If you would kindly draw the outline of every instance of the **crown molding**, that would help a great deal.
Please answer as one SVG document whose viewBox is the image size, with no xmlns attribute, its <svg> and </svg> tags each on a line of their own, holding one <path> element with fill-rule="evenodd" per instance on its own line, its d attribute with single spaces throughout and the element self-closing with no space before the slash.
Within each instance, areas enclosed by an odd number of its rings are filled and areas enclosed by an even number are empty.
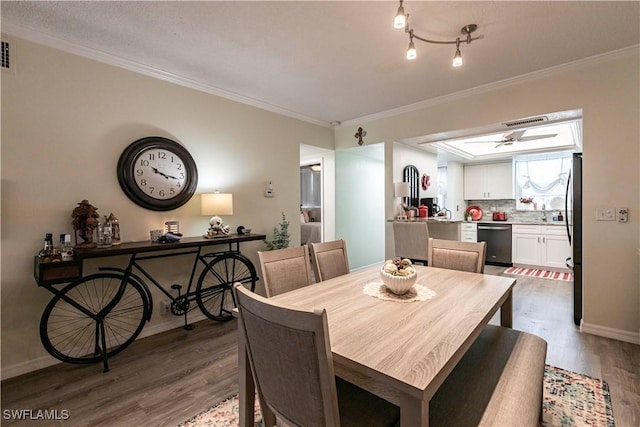
<svg viewBox="0 0 640 427">
<path fill-rule="evenodd" d="M 326 122 L 261 101 L 228 91 L 191 79 L 164 71 L 150 66 L 126 59 L 95 49 L 85 47 L 18 25 L 6 21 L 2 18 L 1 25 L 2 33 L 100 62 L 168 82 L 251 106 L 323 127 L 332 128 L 346 127 L 379 120 L 454 101 L 521 83 L 536 80 L 570 70 L 574 70 L 596 63 L 637 54 L 640 45 L 635 45 L 553 67 L 490 83 L 454 93 L 433 98 L 366 116 L 345 121 L 336 126 Z"/>
<path fill-rule="evenodd" d="M 3 34 L 25 40 L 103 63 L 121 68 L 147 76 L 206 93 L 244 104 L 323 127 L 334 128 L 329 123 L 303 115 L 271 104 L 218 88 L 202 82 L 174 74 L 140 63 L 119 57 L 99 50 L 85 47 L 18 25 L 8 22 L 3 19 L 1 23 L 1 30 Z"/>
<path fill-rule="evenodd" d="M 490 83 L 465 90 L 429 99 L 397 108 L 342 122 L 339 127 L 361 125 L 365 123 L 392 117 L 422 109 L 438 105 L 463 99 L 472 96 L 530 81 L 537 80 L 571 70 L 575 70 L 598 63 L 609 61 L 613 59 L 628 57 L 638 53 L 640 46 L 639 44 L 628 47 L 589 57 L 541 70 L 506 79 Z"/>
</svg>

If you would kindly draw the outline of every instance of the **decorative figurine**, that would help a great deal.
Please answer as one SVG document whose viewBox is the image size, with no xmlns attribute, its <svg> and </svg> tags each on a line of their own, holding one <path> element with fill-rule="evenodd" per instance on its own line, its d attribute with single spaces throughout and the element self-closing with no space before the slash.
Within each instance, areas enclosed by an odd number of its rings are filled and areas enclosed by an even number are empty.
<svg viewBox="0 0 640 427">
<path fill-rule="evenodd" d="M 111 225 L 112 233 L 112 245 L 116 246 L 120 244 L 120 226 L 118 218 L 112 213 L 108 216 L 108 221 Z"/>
<path fill-rule="evenodd" d="M 210 221 L 210 226 L 206 234 L 210 237 L 221 236 L 228 235 L 230 231 L 230 226 L 224 224 L 222 219 L 217 216 L 213 216 Z"/>
<path fill-rule="evenodd" d="M 98 219 L 100 216 L 97 212 L 97 208 L 93 206 L 86 199 L 81 201 L 72 213 L 72 224 L 76 234 L 76 248 L 91 248 L 96 246 L 96 244 L 93 240 L 94 231 L 98 224 Z M 82 240 L 82 242 L 78 244 L 78 234 Z"/>
</svg>

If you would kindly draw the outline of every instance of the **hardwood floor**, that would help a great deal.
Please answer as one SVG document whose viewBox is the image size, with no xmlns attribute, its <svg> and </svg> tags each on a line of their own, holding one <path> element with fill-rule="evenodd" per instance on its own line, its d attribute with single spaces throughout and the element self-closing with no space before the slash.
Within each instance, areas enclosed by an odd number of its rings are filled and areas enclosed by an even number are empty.
<svg viewBox="0 0 640 427">
<path fill-rule="evenodd" d="M 180 328 L 139 340 L 110 361 L 111 371 L 102 374 L 101 365 L 79 365 L 59 364 L 45 369 L 2 381 L 2 424 L 7 426 L 60 425 L 61 421 L 8 420 L 8 410 L 32 410 L 35 417 L 37 410 L 51 409 L 68 412 L 68 419 L 63 425 L 81 426 L 174 426 L 237 392 L 237 365 L 236 320 L 225 323 L 200 321 L 194 331 L 187 331 Z M 572 283 L 516 276 L 518 281 L 514 291 L 514 328 L 538 334 L 548 342 L 547 364 L 603 379 L 609 383 L 617 427 L 640 426 L 640 346 L 580 333 L 572 322 Z M 505 268 L 486 266 L 485 273 L 500 275 Z"/>
</svg>

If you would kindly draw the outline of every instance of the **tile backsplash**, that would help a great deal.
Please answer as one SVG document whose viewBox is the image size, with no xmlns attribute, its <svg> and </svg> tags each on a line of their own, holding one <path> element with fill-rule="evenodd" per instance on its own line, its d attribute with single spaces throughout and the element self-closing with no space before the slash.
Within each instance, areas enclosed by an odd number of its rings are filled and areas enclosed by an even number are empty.
<svg viewBox="0 0 640 427">
<path fill-rule="evenodd" d="M 467 206 L 477 206 L 481 208 L 483 212 L 483 216 L 481 220 L 492 220 L 492 213 L 491 208 L 494 207 L 496 211 L 506 212 L 508 220 L 513 221 L 535 221 L 543 219 L 543 212 L 540 210 L 516 210 L 516 199 L 502 199 L 500 200 L 467 200 Z M 546 213 L 547 221 L 552 222 L 553 217 L 557 215 L 559 211 L 557 210 L 547 210 Z M 563 217 L 565 214 L 564 210 L 562 210 Z"/>
</svg>

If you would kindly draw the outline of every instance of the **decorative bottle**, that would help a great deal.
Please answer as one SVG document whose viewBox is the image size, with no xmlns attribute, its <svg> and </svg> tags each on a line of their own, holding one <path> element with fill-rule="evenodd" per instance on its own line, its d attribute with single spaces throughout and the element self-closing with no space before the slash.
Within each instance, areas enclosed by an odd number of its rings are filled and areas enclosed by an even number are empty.
<svg viewBox="0 0 640 427">
<path fill-rule="evenodd" d="M 109 222 L 111 226 L 112 238 L 112 245 L 119 245 L 121 240 L 120 233 L 120 226 L 118 218 L 112 213 L 109 216 L 107 221 Z"/>
<path fill-rule="evenodd" d="M 44 244 L 43 249 L 39 252 L 38 256 L 44 260 L 46 262 L 50 262 L 53 255 L 53 246 L 52 233 L 46 233 L 44 241 Z"/>
<path fill-rule="evenodd" d="M 71 243 L 71 235 L 69 234 L 65 234 L 60 236 L 64 236 L 64 240 L 61 246 L 61 250 L 60 250 L 62 258 L 62 261 L 69 261 L 73 260 L 74 256 L 74 252 L 73 247 Z"/>
</svg>

